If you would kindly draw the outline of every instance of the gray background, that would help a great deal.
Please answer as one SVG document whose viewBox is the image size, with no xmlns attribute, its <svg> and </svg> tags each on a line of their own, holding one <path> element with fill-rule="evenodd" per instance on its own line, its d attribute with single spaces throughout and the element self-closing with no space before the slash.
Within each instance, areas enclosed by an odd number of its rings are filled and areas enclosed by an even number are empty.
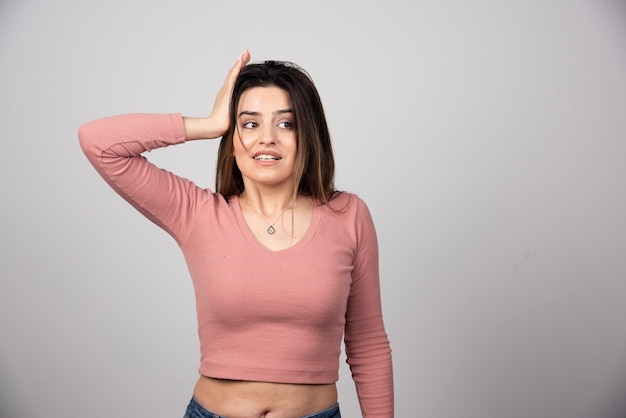
<svg viewBox="0 0 626 418">
<path fill-rule="evenodd" d="M 624 2 L 567 0 L 505 2 L 480 0 L 356 2 L 221 1 L 63 0 L 3 0 L 0 4 L 0 125 L 3 131 L 0 158 L 0 332 L 0 415 L 4 418 L 181 416 L 192 391 L 199 359 L 193 293 L 183 258 L 172 239 L 145 219 L 112 192 L 89 165 L 78 147 L 76 132 L 82 122 L 107 115 L 129 112 L 178 112 L 193 116 L 207 113 L 226 72 L 243 49 L 250 48 L 254 60 L 275 58 L 295 61 L 311 72 L 324 100 L 336 150 L 338 187 L 360 194 L 373 212 L 380 239 L 384 313 L 394 353 L 397 416 L 401 418 L 623 417 L 626 410 L 626 142 L 626 8 Z M 153 161 L 204 186 L 212 186 L 217 142 L 206 141 L 152 152 Z M 354 388 L 344 364 L 338 386 L 345 417 L 359 416 Z"/>
</svg>

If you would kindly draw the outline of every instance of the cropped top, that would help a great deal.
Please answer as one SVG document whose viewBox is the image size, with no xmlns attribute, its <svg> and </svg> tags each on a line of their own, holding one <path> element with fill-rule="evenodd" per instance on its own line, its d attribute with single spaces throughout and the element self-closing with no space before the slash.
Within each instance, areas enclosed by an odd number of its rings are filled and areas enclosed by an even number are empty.
<svg viewBox="0 0 626 418">
<path fill-rule="evenodd" d="M 128 114 L 96 120 L 79 127 L 79 138 L 82 149 L 97 171 L 113 189 L 144 215 L 171 235 L 182 250 L 194 285 L 201 354 L 199 373 L 215 378 L 301 384 L 326 384 L 337 382 L 342 337 L 364 417 L 393 417 L 393 383 L 390 345 L 383 324 L 380 295 L 377 239 L 371 216 L 364 202 L 354 194 L 339 193 L 328 204 L 315 206 L 310 226 L 301 240 L 285 250 L 271 251 L 262 245 L 247 226 L 236 196 L 229 199 L 155 166 L 141 154 L 152 149 L 182 143 L 186 140 L 181 114 Z"/>
</svg>

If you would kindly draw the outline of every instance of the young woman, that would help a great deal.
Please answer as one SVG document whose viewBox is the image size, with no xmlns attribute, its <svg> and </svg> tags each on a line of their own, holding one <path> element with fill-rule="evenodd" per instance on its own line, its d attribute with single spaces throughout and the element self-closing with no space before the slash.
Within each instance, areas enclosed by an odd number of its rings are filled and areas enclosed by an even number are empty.
<svg viewBox="0 0 626 418">
<path fill-rule="evenodd" d="M 294 64 L 274 61 L 248 65 L 250 54 L 245 51 L 229 72 L 209 116 L 195 118 L 178 115 L 132 114 L 106 118 L 86 123 L 79 130 L 80 145 L 93 165 L 114 190 L 176 240 L 186 259 L 194 285 L 201 350 L 200 375 L 185 417 L 272 418 L 340 418 L 336 385 L 342 336 L 364 417 L 393 418 L 393 387 L 391 353 L 382 318 L 379 284 L 377 238 L 366 204 L 355 195 L 334 190 L 334 161 L 328 129 L 319 95 L 309 76 Z M 144 151 L 192 140 L 220 138 L 215 192 L 197 187 L 194 183 L 154 166 L 141 155 Z"/>
</svg>

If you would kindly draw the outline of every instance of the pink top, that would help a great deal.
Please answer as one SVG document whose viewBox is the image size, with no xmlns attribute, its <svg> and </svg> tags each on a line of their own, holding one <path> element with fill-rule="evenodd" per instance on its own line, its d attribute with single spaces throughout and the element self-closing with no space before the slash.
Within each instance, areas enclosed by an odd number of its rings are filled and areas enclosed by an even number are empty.
<svg viewBox="0 0 626 418">
<path fill-rule="evenodd" d="M 311 223 L 304 237 L 289 249 L 272 251 L 261 245 L 245 223 L 237 196 L 227 200 L 221 195 L 197 186 L 192 182 L 154 166 L 139 154 L 152 149 L 182 143 L 186 140 L 181 115 L 132 114 L 112 117 L 86 123 L 79 130 L 80 143 L 89 160 L 112 188 L 148 218 L 166 231 L 176 240 L 183 252 L 194 284 L 201 351 L 200 374 L 212 377 L 241 380 L 307 384 L 326 384 L 337 382 L 341 339 L 345 341 L 347 361 L 351 368 L 364 417 L 393 417 L 393 388 L 391 352 L 382 319 L 379 282 L 377 237 L 370 214 L 365 204 L 356 195 L 341 193 L 327 205 L 315 206 Z"/>
</svg>

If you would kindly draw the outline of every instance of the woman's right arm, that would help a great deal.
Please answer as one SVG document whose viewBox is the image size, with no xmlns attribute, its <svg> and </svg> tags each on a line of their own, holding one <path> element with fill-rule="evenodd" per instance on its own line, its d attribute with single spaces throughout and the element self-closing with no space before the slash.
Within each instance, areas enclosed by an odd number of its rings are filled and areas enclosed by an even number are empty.
<svg viewBox="0 0 626 418">
<path fill-rule="evenodd" d="M 182 242 L 187 236 L 190 229 L 195 206 L 204 199 L 211 197 L 211 193 L 201 189 L 188 180 L 161 169 L 149 162 L 141 153 L 155 149 L 185 142 L 185 133 L 183 119 L 179 114 L 127 114 L 104 118 L 85 123 L 79 130 L 80 144 L 86 156 L 100 175 L 116 192 L 150 220 L 170 233 L 177 241 Z"/>
<path fill-rule="evenodd" d="M 154 149 L 182 143 L 188 140 L 217 138 L 227 132 L 230 94 L 235 80 L 240 70 L 249 61 L 249 55 L 246 50 L 239 58 L 228 74 L 226 80 L 217 95 L 213 110 L 209 116 L 199 118 L 183 117 L 179 114 L 164 115 L 156 114 L 127 114 L 100 119 L 86 123 L 78 130 L 81 147 L 89 160 L 104 179 L 113 189 L 149 219 L 167 231 L 179 242 L 184 241 L 190 230 L 196 206 L 212 196 L 210 192 L 199 188 L 192 182 L 156 167 L 143 157 L 142 153 Z"/>
</svg>

